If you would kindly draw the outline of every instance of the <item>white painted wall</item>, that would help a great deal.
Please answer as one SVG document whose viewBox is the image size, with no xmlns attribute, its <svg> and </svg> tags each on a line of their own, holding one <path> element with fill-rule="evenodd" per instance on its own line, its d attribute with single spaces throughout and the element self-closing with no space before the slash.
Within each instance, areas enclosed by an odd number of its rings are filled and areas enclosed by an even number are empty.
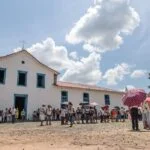
<svg viewBox="0 0 150 150">
<path fill-rule="evenodd" d="M 30 117 L 34 110 L 38 108 L 43 104 L 53 104 L 54 107 L 59 106 L 58 96 L 57 91 L 53 87 L 53 83 L 54 73 L 49 70 L 41 65 L 32 58 L 33 57 L 29 55 L 25 52 L 21 52 L 23 53 L 17 53 L 16 55 L 8 56 L 10 57 L 5 57 L 5 59 L 1 58 L 0 61 L 0 68 L 6 68 L 6 80 L 4 85 L 0 83 L 0 109 L 8 108 L 13 106 L 14 104 L 14 94 L 27 94 L 28 96 L 28 109 L 27 107 L 28 114 Z M 27 85 L 26 87 L 20 86 L 17 85 L 18 70 L 25 71 L 27 71 Z M 38 88 L 36 87 L 36 83 L 37 73 L 41 73 L 46 74 L 45 79 L 45 88 Z M 22 60 L 25 61 L 25 65 L 21 63 Z"/>
<path fill-rule="evenodd" d="M 29 119 L 32 115 L 33 111 L 40 107 L 42 104 L 51 105 L 54 107 L 58 108 L 60 107 L 61 99 L 61 91 L 63 90 L 68 91 L 68 100 L 73 102 L 74 106 L 77 107 L 80 102 L 83 101 L 83 93 L 85 92 L 89 93 L 90 97 L 90 100 L 92 100 L 100 104 L 100 105 L 104 105 L 104 95 L 109 93 L 110 97 L 111 106 L 122 106 L 121 99 L 122 95 L 118 93 L 107 92 L 93 91 L 88 91 L 80 89 L 72 88 L 64 88 L 58 87 L 53 85 L 54 77 L 54 72 L 48 69 L 33 59 L 33 57 L 28 54 L 24 51 L 20 52 L 22 53 L 17 53 L 8 57 L 1 57 L 0 60 L 0 68 L 6 68 L 6 77 L 5 84 L 0 84 L 0 109 L 4 109 L 6 108 L 13 107 L 14 105 L 14 94 L 27 94 L 28 96 L 28 102 L 27 109 L 28 117 Z M 26 87 L 18 86 L 17 84 L 18 70 L 25 71 L 27 71 L 27 85 Z M 41 73 L 46 74 L 45 88 L 38 88 L 36 87 L 36 83 L 37 73 Z M 21 63 L 22 60 L 25 61 L 25 65 Z"/>
<path fill-rule="evenodd" d="M 115 106 L 119 106 L 122 107 L 123 105 L 121 98 L 122 98 L 122 94 L 119 93 L 107 92 L 100 91 L 88 90 L 73 88 L 62 88 L 58 87 L 59 93 L 61 93 L 61 91 L 68 91 L 68 101 L 71 101 L 73 104 L 75 108 L 79 106 L 79 103 L 83 101 L 83 93 L 89 93 L 89 96 L 90 102 L 97 102 L 100 106 L 104 106 L 105 104 L 105 102 L 104 95 L 108 94 L 110 98 L 110 104 L 111 108 Z"/>
</svg>

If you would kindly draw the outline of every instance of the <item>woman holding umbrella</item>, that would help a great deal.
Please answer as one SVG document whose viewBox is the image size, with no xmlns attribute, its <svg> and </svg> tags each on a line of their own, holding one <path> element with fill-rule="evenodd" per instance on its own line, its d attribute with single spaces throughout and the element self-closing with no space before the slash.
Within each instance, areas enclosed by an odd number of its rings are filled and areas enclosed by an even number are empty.
<svg viewBox="0 0 150 150">
<path fill-rule="evenodd" d="M 138 108 L 145 99 L 146 98 L 146 94 L 144 90 L 140 89 L 130 89 L 132 90 L 128 90 L 124 95 L 122 98 L 122 100 L 124 104 L 125 105 L 129 107 L 131 116 L 132 124 L 132 129 L 137 131 L 139 130 L 138 121 Z"/>
<path fill-rule="evenodd" d="M 133 106 L 130 110 L 131 117 L 132 123 L 132 129 L 138 131 L 139 130 L 138 117 L 138 106 Z"/>
</svg>

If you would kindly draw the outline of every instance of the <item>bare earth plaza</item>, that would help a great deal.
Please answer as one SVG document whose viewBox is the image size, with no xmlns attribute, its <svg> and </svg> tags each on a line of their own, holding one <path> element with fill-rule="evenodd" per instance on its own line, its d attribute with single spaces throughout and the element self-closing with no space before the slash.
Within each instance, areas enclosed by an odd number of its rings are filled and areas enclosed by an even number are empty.
<svg viewBox="0 0 150 150">
<path fill-rule="evenodd" d="M 61 126 L 59 122 L 53 122 L 51 126 L 45 126 L 41 127 L 38 122 L 34 122 L 11 124 L 0 124 L 0 150 L 57 150 L 71 150 L 69 149 L 76 150 L 149 150 L 150 146 L 150 142 L 149 138 L 150 136 L 150 132 L 146 130 L 141 130 L 141 132 L 135 132 L 131 131 L 131 125 L 129 121 L 124 122 L 126 123 L 118 122 L 120 123 L 87 124 L 78 124 L 71 128 L 68 126 Z"/>
<path fill-rule="evenodd" d="M 150 46 L 150 0 L 47 0 L 0 0 L 0 101 L 0 150 L 150 150 Z"/>
</svg>

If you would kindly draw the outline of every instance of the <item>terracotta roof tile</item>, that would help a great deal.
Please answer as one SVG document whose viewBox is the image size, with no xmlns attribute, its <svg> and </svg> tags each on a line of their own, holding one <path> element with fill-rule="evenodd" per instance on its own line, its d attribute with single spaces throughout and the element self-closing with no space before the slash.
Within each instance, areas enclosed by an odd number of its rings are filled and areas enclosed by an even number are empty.
<svg viewBox="0 0 150 150">
<path fill-rule="evenodd" d="M 67 82 L 58 81 L 57 84 L 58 87 L 73 88 L 85 89 L 99 91 L 113 92 L 114 93 L 124 94 L 124 92 L 119 91 L 110 89 L 108 88 L 99 87 L 94 85 L 89 85 L 77 83 L 73 83 Z"/>
</svg>

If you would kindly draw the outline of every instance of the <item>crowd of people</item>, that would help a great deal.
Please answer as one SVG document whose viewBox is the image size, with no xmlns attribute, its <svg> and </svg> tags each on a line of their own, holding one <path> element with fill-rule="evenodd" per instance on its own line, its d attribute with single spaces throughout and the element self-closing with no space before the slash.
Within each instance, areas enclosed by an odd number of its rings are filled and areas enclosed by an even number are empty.
<svg viewBox="0 0 150 150">
<path fill-rule="evenodd" d="M 116 108 L 110 110 L 110 112 L 108 107 L 97 109 L 96 106 L 84 105 L 82 105 L 76 109 L 74 108 L 72 103 L 70 102 L 69 101 L 68 105 L 62 105 L 61 109 L 57 109 L 53 108 L 49 105 L 48 106 L 42 105 L 41 108 L 40 108 L 33 112 L 33 121 L 41 121 L 41 126 L 43 126 L 43 122 L 45 121 L 47 126 L 48 125 L 51 125 L 51 121 L 54 120 L 59 120 L 61 121 L 61 125 L 69 124 L 70 122 L 70 126 L 71 126 L 76 123 L 76 124 L 83 123 L 81 124 L 90 123 L 98 123 L 98 121 L 99 119 L 101 123 L 113 122 L 117 122 L 122 121 L 123 123 L 128 116 L 128 112 L 122 107 L 123 108 Z"/>
<path fill-rule="evenodd" d="M 93 123 L 98 123 L 98 120 L 100 123 L 115 122 L 125 122 L 125 119 L 130 118 L 131 118 L 132 122 L 132 125 L 133 129 L 139 130 L 138 125 L 138 120 L 142 120 L 143 117 L 144 124 L 144 128 L 148 128 L 147 125 L 144 120 L 146 115 L 142 116 L 144 115 L 140 109 L 136 109 L 136 112 L 133 107 L 130 111 L 126 111 L 123 107 L 119 108 L 120 107 L 114 107 L 114 108 L 110 110 L 108 106 L 97 108 L 96 106 L 86 105 L 81 105 L 75 109 L 70 101 L 67 105 L 63 104 L 60 109 L 52 108 L 52 106 L 50 105 L 43 105 L 35 111 L 33 112 L 32 116 L 32 120 L 35 121 L 39 121 L 41 122 L 41 126 L 43 126 L 45 121 L 46 126 L 47 125 L 51 125 L 52 120 L 53 121 L 61 121 L 61 125 L 65 125 L 70 124 L 70 128 L 71 127 L 75 124 L 80 124 L 80 123 L 84 124 Z M 19 112 L 18 108 L 7 108 L 3 111 L 4 110 L 0 110 L 0 123 L 4 123 L 9 122 L 15 123 L 18 120 L 25 121 L 26 117 L 26 113 L 24 109 L 19 113 Z"/>
<path fill-rule="evenodd" d="M 21 119 L 19 120 L 25 121 L 25 118 L 26 114 L 24 109 L 22 109 L 20 115 L 19 113 L 19 109 L 14 107 L 10 108 L 6 108 L 5 110 L 0 110 L 0 123 L 5 123 L 10 122 L 14 123 L 18 120 Z"/>
</svg>

